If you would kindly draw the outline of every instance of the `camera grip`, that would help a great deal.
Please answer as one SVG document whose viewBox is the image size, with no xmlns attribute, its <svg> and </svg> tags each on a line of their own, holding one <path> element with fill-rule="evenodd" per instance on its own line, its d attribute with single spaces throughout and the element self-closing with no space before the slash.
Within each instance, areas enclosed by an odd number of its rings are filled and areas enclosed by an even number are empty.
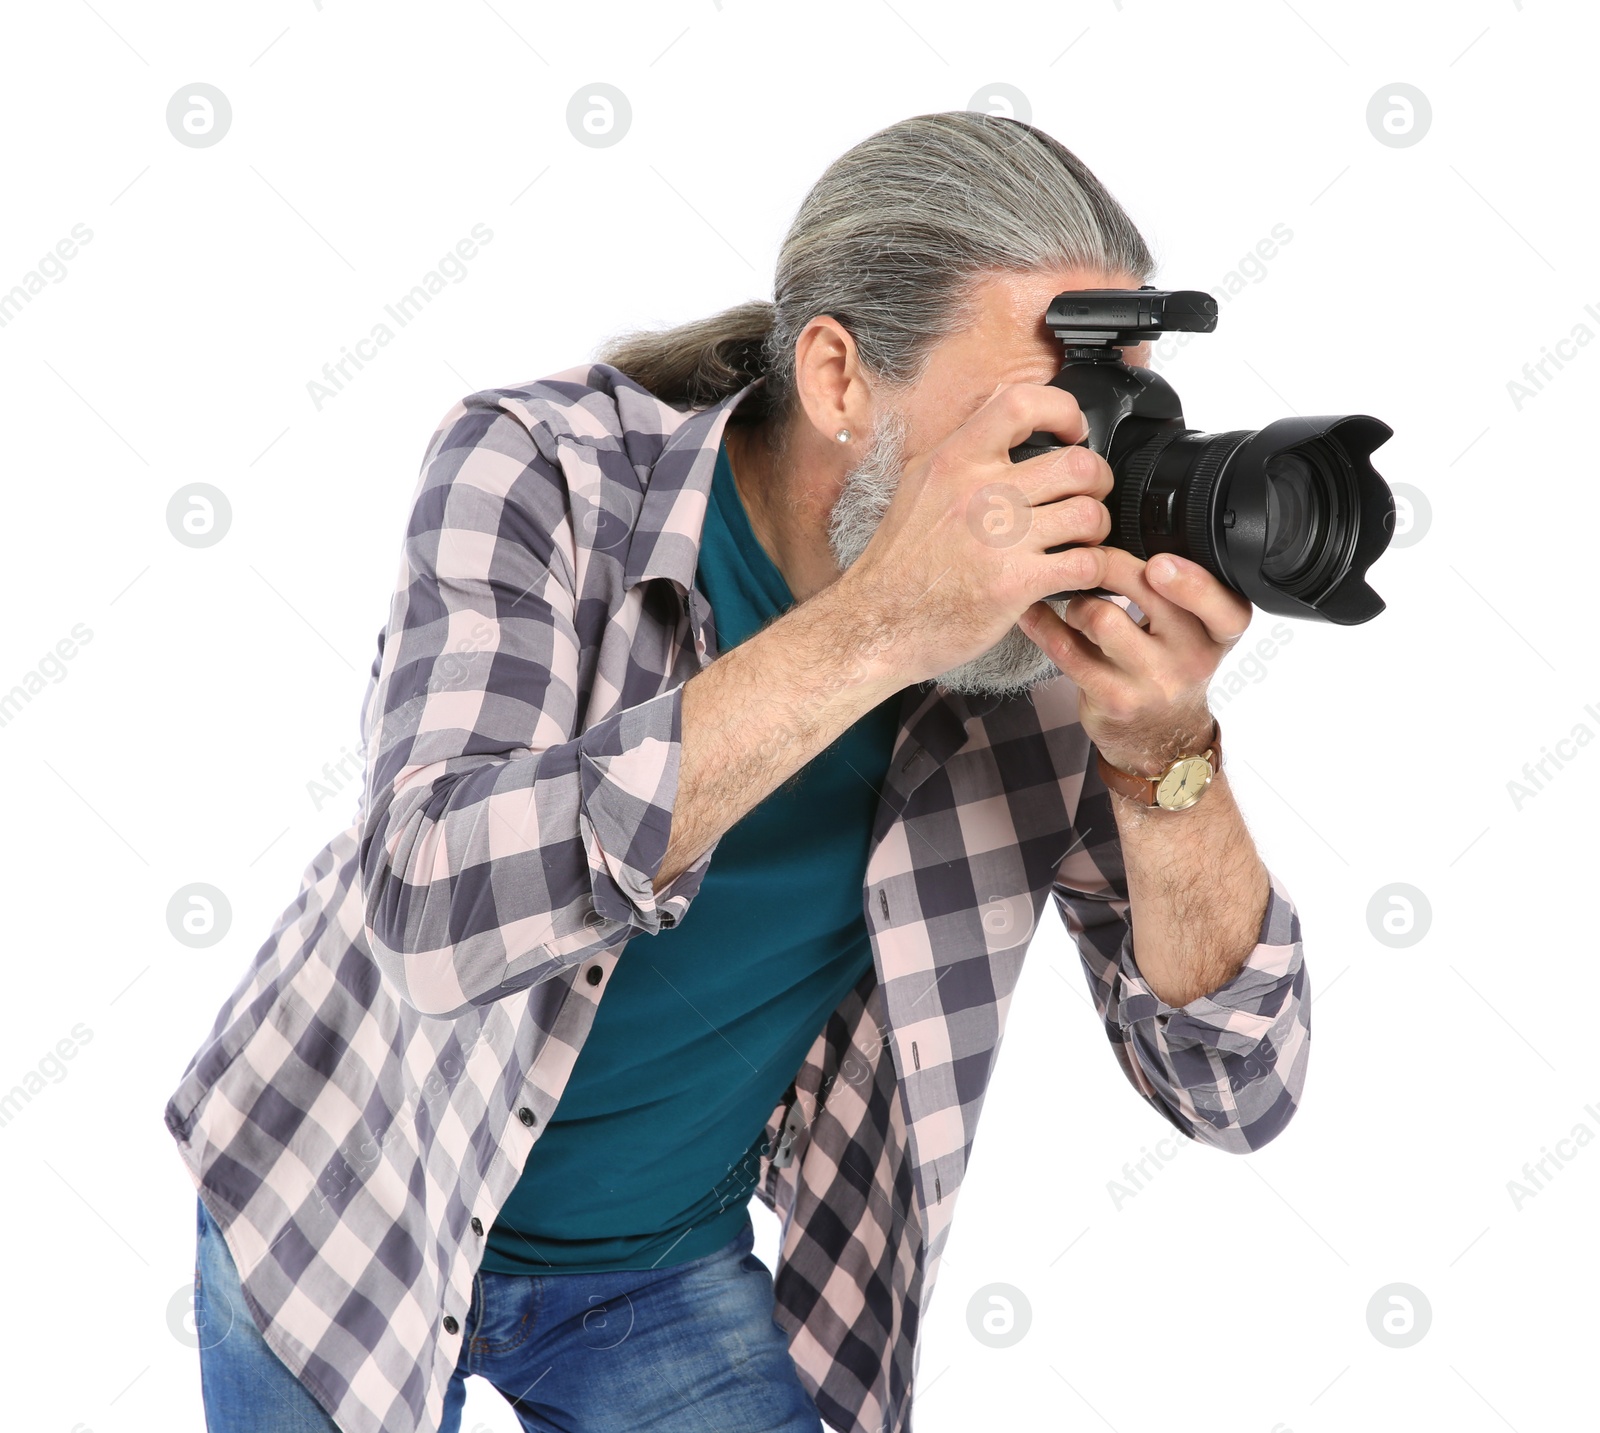
<svg viewBox="0 0 1600 1433">
<path fill-rule="evenodd" d="M 1063 600 L 1082 595 L 1106 598 L 1113 598 L 1115 594 L 1101 587 L 1095 587 L 1090 589 L 1072 590 L 1050 594 L 1042 600 L 1049 601 Z"/>
<path fill-rule="evenodd" d="M 1010 449 L 1008 454 L 1012 463 L 1018 463 L 1039 455 L 1065 446 L 1056 435 L 1045 432 L 1034 432 L 1023 443 Z"/>
</svg>

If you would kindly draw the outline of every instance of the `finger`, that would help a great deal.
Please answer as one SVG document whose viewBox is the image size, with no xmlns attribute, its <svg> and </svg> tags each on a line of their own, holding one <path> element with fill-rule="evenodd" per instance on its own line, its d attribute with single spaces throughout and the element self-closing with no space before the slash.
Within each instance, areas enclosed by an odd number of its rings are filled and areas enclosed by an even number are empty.
<svg viewBox="0 0 1600 1433">
<path fill-rule="evenodd" d="M 1103 543 L 1111 535 L 1112 523 L 1110 512 L 1099 498 L 1086 494 L 1079 494 L 1030 507 L 1027 514 L 1027 534 L 1030 550 L 1042 553 L 1052 547 L 1069 543 L 1091 545 Z"/>
<path fill-rule="evenodd" d="M 1064 622 L 1096 647 L 1121 672 L 1141 680 L 1153 677 L 1161 655 L 1161 643 L 1139 625 L 1121 605 L 1111 599 L 1089 594 L 1079 594 L 1065 604 Z"/>
<path fill-rule="evenodd" d="M 1228 587 L 1199 564 L 1172 554 L 1159 554 L 1146 565 L 1144 580 L 1167 602 L 1193 614 L 1204 626 L 1212 641 L 1230 648 L 1245 634 L 1253 615 L 1253 608 L 1248 600 Z"/>
<path fill-rule="evenodd" d="M 1141 616 L 1137 623 L 1128 617 L 1129 625 L 1160 633 L 1175 632 L 1197 637 L 1202 629 L 1196 618 L 1175 604 L 1167 602 L 1143 577 L 1143 562 L 1122 548 L 1096 545 L 1077 548 L 1058 555 L 1047 555 L 1046 575 L 1055 578 L 1065 590 L 1087 593 L 1098 587 L 1138 604 Z M 1111 604 L 1121 613 L 1122 604 Z"/>
<path fill-rule="evenodd" d="M 1073 394 L 1047 384 L 1014 383 L 997 385 L 996 391 L 945 440 L 956 455 L 970 460 L 992 462 L 1026 440 L 1035 430 L 1055 434 L 1064 445 L 1079 444 L 1088 434 L 1087 422 Z"/>
<path fill-rule="evenodd" d="M 1203 632 L 1208 639 L 1224 647 L 1230 646 L 1249 624 L 1250 606 L 1199 565 L 1167 554 L 1159 555 L 1148 564 L 1119 548 L 1097 549 L 1098 577 L 1095 585 L 1131 599 L 1149 619 L 1147 626 L 1150 634 L 1163 639 L 1194 640 Z M 1154 564 L 1158 569 L 1163 556 L 1199 575 L 1189 580 L 1188 595 L 1202 607 L 1202 612 L 1176 600 L 1176 595 L 1158 588 L 1149 569 Z"/>
<path fill-rule="evenodd" d="M 1201 635 L 1202 627 L 1195 615 L 1165 598 L 1147 579 L 1145 562 L 1120 548 L 1105 548 L 1100 581 L 1096 585 L 1120 596 L 1128 598 L 1138 606 L 1144 619 L 1139 625 L 1155 636 L 1193 639 Z"/>
<path fill-rule="evenodd" d="M 1087 447 L 1073 445 L 1060 447 L 1013 464 L 1007 478 L 1026 496 L 1030 504 L 1039 506 L 1074 495 L 1087 494 L 1103 500 L 1111 493 L 1114 483 L 1114 474 L 1108 462 L 1102 455 Z"/>
<path fill-rule="evenodd" d="M 1111 467 L 1101 455 L 1081 446 L 1061 447 L 1011 466 L 1008 478 L 985 483 L 968 497 L 967 519 L 975 534 L 993 546 L 1013 546 L 1027 541 L 1026 551 L 1039 552 L 1053 546 L 1102 543 L 1111 533 L 1111 518 L 1101 499 L 1109 496 L 1114 482 Z"/>
<path fill-rule="evenodd" d="M 1096 645 L 1069 625 L 1047 604 L 1041 601 L 1031 605 L 1019 618 L 1019 625 L 1027 636 L 1070 678 L 1081 688 L 1095 689 L 1122 676 Z"/>
</svg>

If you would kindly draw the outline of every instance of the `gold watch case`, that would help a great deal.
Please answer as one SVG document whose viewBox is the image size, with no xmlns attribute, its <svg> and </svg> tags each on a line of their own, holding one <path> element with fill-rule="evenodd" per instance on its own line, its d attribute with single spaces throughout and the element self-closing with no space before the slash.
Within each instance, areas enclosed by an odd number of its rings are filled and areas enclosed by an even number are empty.
<svg viewBox="0 0 1600 1433">
<path fill-rule="evenodd" d="M 1165 772 L 1156 787 L 1155 804 L 1162 809 L 1172 811 L 1188 809 L 1198 801 L 1216 773 L 1207 754 L 1178 758 Z"/>
</svg>

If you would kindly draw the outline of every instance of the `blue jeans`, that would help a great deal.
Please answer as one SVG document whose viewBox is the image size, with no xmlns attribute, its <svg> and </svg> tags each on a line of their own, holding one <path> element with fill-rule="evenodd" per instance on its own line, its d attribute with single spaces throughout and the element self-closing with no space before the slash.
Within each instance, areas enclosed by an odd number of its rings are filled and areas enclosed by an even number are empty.
<svg viewBox="0 0 1600 1433">
<path fill-rule="evenodd" d="M 530 1276 L 477 1272 L 459 1361 L 447 1389 L 440 1433 L 458 1433 L 469 1373 L 485 1377 L 513 1406 L 523 1430 L 540 1433 L 822 1433 L 818 1410 L 799 1380 L 782 1331 L 774 1321 L 772 1276 L 753 1252 L 753 1225 L 747 1220 L 741 1234 L 711 1255 L 658 1270 Z M 242 1298 L 237 1272 L 218 1226 L 199 1200 L 194 1305 L 208 1433 L 339 1433 L 336 1424 L 263 1340 Z"/>
</svg>

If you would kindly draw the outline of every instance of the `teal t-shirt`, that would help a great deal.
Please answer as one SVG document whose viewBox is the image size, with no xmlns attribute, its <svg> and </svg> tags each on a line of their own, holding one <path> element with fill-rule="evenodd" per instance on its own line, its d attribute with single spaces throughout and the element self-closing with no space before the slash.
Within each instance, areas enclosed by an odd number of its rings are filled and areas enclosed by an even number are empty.
<svg viewBox="0 0 1600 1433">
<path fill-rule="evenodd" d="M 632 937 L 620 955 L 555 1113 L 487 1237 L 483 1269 L 522 1275 L 667 1267 L 711 1253 L 735 1236 L 745 1217 L 767 1120 L 828 1016 L 872 963 L 862 899 L 871 827 L 898 726 L 899 694 L 873 709 L 723 835 L 688 911 L 675 927 Z M 711 604 L 719 651 L 727 651 L 794 604 L 791 592 L 750 526 L 723 446 L 717 460 L 699 554 L 697 583 Z"/>
</svg>

